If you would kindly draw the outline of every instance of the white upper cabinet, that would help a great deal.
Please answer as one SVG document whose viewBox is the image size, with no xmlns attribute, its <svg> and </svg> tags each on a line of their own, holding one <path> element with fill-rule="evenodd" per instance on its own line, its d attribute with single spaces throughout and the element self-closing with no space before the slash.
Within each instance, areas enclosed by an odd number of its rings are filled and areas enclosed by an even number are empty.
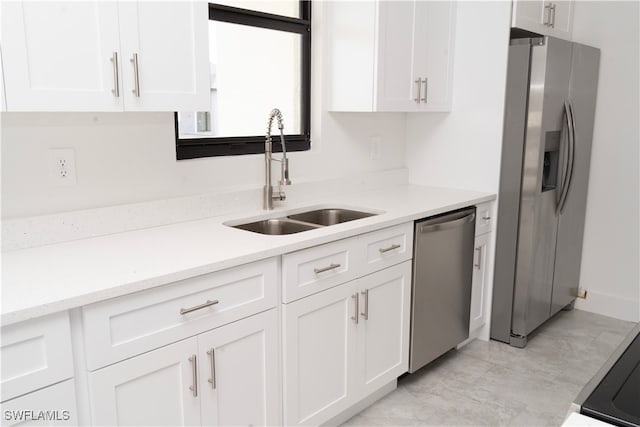
<svg viewBox="0 0 640 427">
<path fill-rule="evenodd" d="M 553 36 L 565 39 L 571 39 L 573 19 L 573 0 L 548 1 L 534 0 L 514 0 L 512 12 L 512 26 L 535 32 L 540 34 Z"/>
<path fill-rule="evenodd" d="M 118 22 L 118 5 L 114 2 L 93 1 L 73 2 L 50 2 L 8 1 L 2 3 L 2 50 L 7 106 L 8 111 L 122 111 L 122 101 L 112 92 L 116 84 L 116 64 L 111 61 L 118 53 L 119 47 Z"/>
<path fill-rule="evenodd" d="M 208 32 L 208 7 L 206 2 L 171 2 L 125 1 L 119 3 L 120 33 L 120 43 L 122 55 L 122 83 L 125 111 L 147 111 L 151 110 L 172 111 L 194 111 L 209 110 L 210 102 Z"/>
<path fill-rule="evenodd" d="M 417 1 L 392 1 L 328 2 L 327 6 L 330 101 L 329 111 L 396 111 L 400 112 L 447 111 L 451 109 L 452 80 L 455 33 L 455 2 L 429 2 Z"/>
<path fill-rule="evenodd" d="M 208 78 L 208 15 L 206 2 L 114 2 L 110 1 L 54 2 L 8 1 L 2 3 L 2 51 L 8 111 L 151 111 L 200 110 L 207 107 L 209 95 Z"/>
</svg>

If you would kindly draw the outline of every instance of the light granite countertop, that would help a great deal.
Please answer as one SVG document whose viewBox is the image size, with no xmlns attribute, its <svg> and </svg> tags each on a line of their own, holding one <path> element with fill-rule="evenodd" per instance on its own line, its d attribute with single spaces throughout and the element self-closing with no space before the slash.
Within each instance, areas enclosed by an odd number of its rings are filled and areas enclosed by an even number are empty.
<svg viewBox="0 0 640 427">
<path fill-rule="evenodd" d="M 409 185 L 398 185 L 386 188 L 320 198 L 302 203 L 285 204 L 270 212 L 255 210 L 197 220 L 6 252 L 2 253 L 2 305 L 1 324 L 6 325 L 120 296 L 254 261 L 310 247 L 495 199 L 494 194 L 463 190 Z M 371 217 L 294 234 L 278 236 L 263 235 L 228 227 L 225 223 L 271 218 L 306 210 L 311 207 L 346 207 L 382 213 Z"/>
</svg>

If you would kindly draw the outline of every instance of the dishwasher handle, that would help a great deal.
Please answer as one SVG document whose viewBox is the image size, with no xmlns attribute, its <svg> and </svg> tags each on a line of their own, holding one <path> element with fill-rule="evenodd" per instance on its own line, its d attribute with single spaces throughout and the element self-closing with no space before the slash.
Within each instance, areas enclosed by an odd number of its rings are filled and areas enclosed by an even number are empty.
<svg viewBox="0 0 640 427">
<path fill-rule="evenodd" d="M 440 218 L 443 222 L 437 222 L 437 223 L 421 225 L 419 228 L 420 233 L 425 233 L 429 232 L 440 231 L 459 227 L 464 224 L 475 221 L 475 212 L 472 212 L 461 218 L 450 220 L 446 217 Z"/>
</svg>

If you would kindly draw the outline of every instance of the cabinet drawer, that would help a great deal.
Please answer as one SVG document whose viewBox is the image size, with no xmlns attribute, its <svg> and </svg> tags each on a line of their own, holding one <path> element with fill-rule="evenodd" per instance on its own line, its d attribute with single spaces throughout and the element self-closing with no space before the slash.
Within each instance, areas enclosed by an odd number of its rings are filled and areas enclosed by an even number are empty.
<svg viewBox="0 0 640 427">
<path fill-rule="evenodd" d="M 74 379 L 68 380 L 2 403 L 1 408 L 3 419 L 2 426 L 22 425 L 71 426 L 79 426 Z M 51 419 L 41 419 L 47 417 Z"/>
<path fill-rule="evenodd" d="M 353 279 L 359 275 L 362 264 L 363 252 L 358 250 L 358 239 L 354 237 L 290 253 L 283 255 L 283 302 L 287 303 L 329 288 Z"/>
<path fill-rule="evenodd" d="M 90 371 L 106 365 L 162 346 L 236 320 L 274 307 L 277 301 L 277 258 L 261 261 L 185 280 L 151 290 L 139 292 L 83 307 L 87 364 Z"/>
<path fill-rule="evenodd" d="M 1 328 L 2 342 L 0 349 L 1 367 L 1 400 L 3 401 L 69 378 L 73 377 L 73 364 L 68 313 L 62 312 Z"/>
<path fill-rule="evenodd" d="M 476 215 L 475 236 L 489 232 L 493 230 L 494 217 L 493 208 L 494 202 L 487 202 L 476 205 Z"/>
<path fill-rule="evenodd" d="M 412 258 L 413 246 L 413 223 L 407 223 L 368 233 L 361 236 L 359 242 L 360 250 L 366 254 L 365 263 L 365 268 L 362 274 L 368 274 L 388 267 Z"/>
</svg>

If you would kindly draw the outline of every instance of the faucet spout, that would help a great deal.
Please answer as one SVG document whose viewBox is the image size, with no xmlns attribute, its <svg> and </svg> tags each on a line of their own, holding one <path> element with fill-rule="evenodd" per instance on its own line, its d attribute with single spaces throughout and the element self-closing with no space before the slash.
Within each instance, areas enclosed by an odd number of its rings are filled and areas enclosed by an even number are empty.
<svg viewBox="0 0 640 427">
<path fill-rule="evenodd" d="M 283 185 L 290 185 L 289 172 L 289 162 L 286 155 L 286 146 L 283 129 L 284 129 L 282 114 L 279 109 L 275 108 L 270 112 L 265 143 L 265 184 L 263 194 L 263 205 L 264 209 L 269 210 L 273 209 L 273 201 L 277 200 L 284 201 L 286 196 L 282 188 Z M 276 119 L 278 127 L 280 131 L 280 138 L 282 149 L 282 158 L 278 159 L 272 157 L 273 149 L 273 144 L 271 135 L 271 131 L 274 119 Z M 281 178 L 279 181 L 278 190 L 274 191 L 271 182 L 271 161 L 280 162 Z"/>
</svg>

